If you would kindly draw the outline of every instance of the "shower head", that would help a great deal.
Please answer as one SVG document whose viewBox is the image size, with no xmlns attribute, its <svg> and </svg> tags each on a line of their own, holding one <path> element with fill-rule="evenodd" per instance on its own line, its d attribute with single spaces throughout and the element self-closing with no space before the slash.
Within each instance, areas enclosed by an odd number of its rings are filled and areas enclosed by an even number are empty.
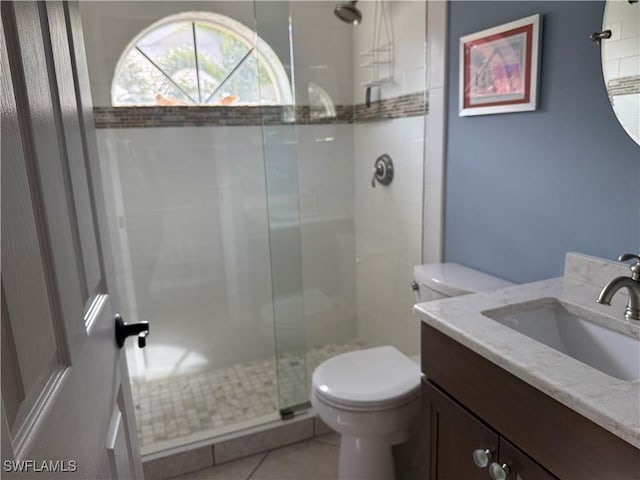
<svg viewBox="0 0 640 480">
<path fill-rule="evenodd" d="M 356 7 L 357 0 L 353 0 L 352 2 L 339 4 L 334 8 L 334 14 L 341 20 L 347 23 L 350 23 L 356 26 L 360 24 L 362 18 L 362 14 Z"/>
</svg>

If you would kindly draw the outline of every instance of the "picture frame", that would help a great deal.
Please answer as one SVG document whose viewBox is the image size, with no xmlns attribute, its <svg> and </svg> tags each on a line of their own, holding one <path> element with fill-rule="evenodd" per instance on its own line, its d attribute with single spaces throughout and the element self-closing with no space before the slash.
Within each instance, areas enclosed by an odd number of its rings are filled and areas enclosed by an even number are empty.
<svg viewBox="0 0 640 480">
<path fill-rule="evenodd" d="M 537 14 L 461 37 L 459 49 L 459 116 L 467 116 L 529 111 L 537 110 L 539 64 L 540 62 L 541 15 Z"/>
</svg>

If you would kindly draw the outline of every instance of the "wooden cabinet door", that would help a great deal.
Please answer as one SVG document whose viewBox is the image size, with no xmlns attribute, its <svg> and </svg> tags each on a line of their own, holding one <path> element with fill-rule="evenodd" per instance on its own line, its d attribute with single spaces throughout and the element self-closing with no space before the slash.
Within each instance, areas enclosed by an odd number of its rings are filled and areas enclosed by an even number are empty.
<svg viewBox="0 0 640 480">
<path fill-rule="evenodd" d="M 428 459 L 423 477 L 432 480 L 485 480 L 489 478 L 487 469 L 476 466 L 473 460 L 473 452 L 478 449 L 487 449 L 495 455 L 498 451 L 499 441 L 498 435 L 458 405 L 452 400 L 427 381 L 423 380 L 422 386 L 423 428 L 425 439 L 423 443 L 424 457 Z"/>
<path fill-rule="evenodd" d="M 510 480 L 557 480 L 556 478 L 514 445 L 505 439 L 501 437 L 499 451 L 499 465 L 508 465 L 509 473 L 507 479 Z"/>
</svg>

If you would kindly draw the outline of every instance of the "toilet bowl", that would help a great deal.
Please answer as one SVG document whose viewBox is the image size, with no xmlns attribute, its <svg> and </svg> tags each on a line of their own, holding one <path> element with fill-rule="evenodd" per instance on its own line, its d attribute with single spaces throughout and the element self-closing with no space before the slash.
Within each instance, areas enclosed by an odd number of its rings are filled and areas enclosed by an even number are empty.
<svg viewBox="0 0 640 480">
<path fill-rule="evenodd" d="M 318 366 L 312 375 L 311 403 L 319 417 L 331 428 L 341 435 L 338 469 L 338 480 L 370 479 L 394 480 L 395 476 L 391 446 L 405 442 L 408 438 L 411 425 L 416 421 L 420 408 L 420 369 L 418 363 L 391 346 L 384 346 L 341 354 L 327 360 Z M 414 280 L 417 292 L 417 301 L 421 302 L 510 286 L 511 283 L 455 263 L 421 265 L 414 267 Z"/>
<path fill-rule="evenodd" d="M 391 446 L 407 441 L 410 426 L 420 410 L 419 394 L 420 374 L 418 365 L 392 346 L 382 346 L 338 355 L 322 363 L 313 373 L 312 382 L 311 403 L 320 418 L 331 428 L 341 435 L 338 471 L 338 479 L 393 479 L 395 475 Z"/>
</svg>

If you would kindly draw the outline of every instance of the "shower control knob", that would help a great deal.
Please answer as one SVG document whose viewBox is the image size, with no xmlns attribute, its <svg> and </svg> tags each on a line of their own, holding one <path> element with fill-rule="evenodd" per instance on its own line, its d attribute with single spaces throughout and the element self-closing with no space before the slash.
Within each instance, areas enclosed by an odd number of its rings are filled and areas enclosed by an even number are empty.
<svg viewBox="0 0 640 480">
<path fill-rule="evenodd" d="M 380 178 L 384 178 L 385 171 L 385 167 L 381 164 L 376 164 L 373 169 L 373 176 L 371 184 L 374 189 L 376 185 L 375 186 L 376 179 Z"/>
<path fill-rule="evenodd" d="M 125 322 L 121 315 L 117 314 L 115 316 L 115 336 L 116 342 L 119 348 L 123 347 L 125 339 L 130 336 L 138 335 L 138 347 L 143 349 L 146 345 L 146 339 L 149 333 L 150 325 L 149 327 L 149 322 L 145 321 L 129 324 Z"/>
<path fill-rule="evenodd" d="M 383 154 L 377 158 L 374 164 L 373 172 L 372 185 L 375 188 L 376 181 L 381 184 L 385 186 L 389 185 L 393 178 L 394 174 L 394 170 L 393 163 L 389 155 Z"/>
</svg>

